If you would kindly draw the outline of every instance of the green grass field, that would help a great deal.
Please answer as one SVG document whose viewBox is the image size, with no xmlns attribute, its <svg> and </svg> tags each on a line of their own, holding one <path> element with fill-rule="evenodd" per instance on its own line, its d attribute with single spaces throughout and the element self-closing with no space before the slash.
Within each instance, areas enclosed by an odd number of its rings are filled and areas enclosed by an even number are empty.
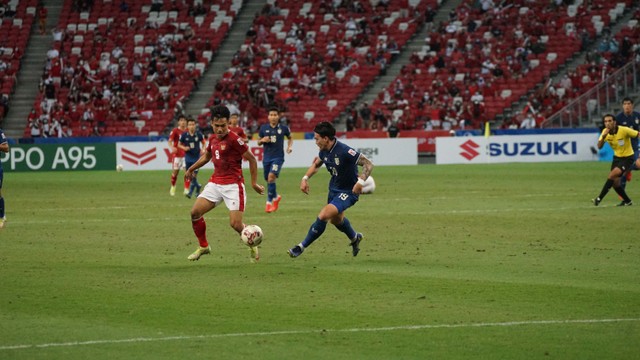
<svg viewBox="0 0 640 360">
<path fill-rule="evenodd" d="M 354 227 L 365 234 L 360 255 L 353 259 L 347 239 L 332 226 L 300 258 L 290 259 L 285 250 L 302 240 L 325 200 L 328 176 L 324 170 L 311 180 L 311 196 L 297 190 L 304 169 L 284 169 L 277 189 L 284 196 L 278 213 L 264 214 L 264 198 L 251 191 L 245 222 L 259 224 L 265 232 L 260 264 L 249 263 L 249 252 L 228 225 L 228 211 L 223 207 L 212 210 L 206 218 L 213 254 L 192 263 L 185 258 L 198 246 L 188 216 L 193 200 L 168 195 L 169 172 L 79 172 L 5 173 L 4 194 L 7 208 L 8 226 L 0 232 L 0 359 L 301 359 L 638 359 L 640 341 L 640 243 L 637 236 L 640 205 L 640 174 L 627 186 L 631 197 L 639 201 L 634 207 L 617 208 L 618 196 L 612 191 L 597 209 L 589 201 L 600 191 L 610 164 L 590 163 L 520 164 L 463 166 L 378 167 L 374 171 L 378 189 L 347 212 Z M 208 171 L 199 175 L 202 181 L 210 175 Z"/>
</svg>

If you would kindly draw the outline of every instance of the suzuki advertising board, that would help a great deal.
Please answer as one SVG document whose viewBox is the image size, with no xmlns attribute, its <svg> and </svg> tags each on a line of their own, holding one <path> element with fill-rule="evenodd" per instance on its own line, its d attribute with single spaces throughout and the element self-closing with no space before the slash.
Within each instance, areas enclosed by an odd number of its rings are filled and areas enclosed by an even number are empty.
<svg viewBox="0 0 640 360">
<path fill-rule="evenodd" d="M 490 163 L 529 162 L 593 161 L 598 159 L 597 150 L 594 154 L 595 145 L 599 134 L 589 133 L 587 134 L 572 134 L 500 136 L 483 137 L 479 136 L 471 137 L 440 137 L 436 139 L 436 164 L 467 164 Z"/>
</svg>

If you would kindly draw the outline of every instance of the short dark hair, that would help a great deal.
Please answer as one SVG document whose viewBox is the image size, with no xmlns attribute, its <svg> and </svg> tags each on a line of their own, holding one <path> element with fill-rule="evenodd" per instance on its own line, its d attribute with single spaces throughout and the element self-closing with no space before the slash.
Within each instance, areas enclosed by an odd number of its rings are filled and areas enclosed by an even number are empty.
<svg viewBox="0 0 640 360">
<path fill-rule="evenodd" d="M 317 124 L 314 129 L 314 132 L 323 137 L 328 137 L 332 140 L 335 139 L 336 130 L 335 129 L 333 125 L 329 122 L 324 121 Z"/>
<path fill-rule="evenodd" d="M 634 103 L 632 99 L 629 97 L 624 97 L 622 101 L 623 103 L 628 101 L 629 102 L 633 104 Z"/>
<path fill-rule="evenodd" d="M 192 122 L 196 123 L 196 120 L 193 118 L 189 117 L 188 119 L 187 117 L 187 123 Z"/>
<path fill-rule="evenodd" d="M 604 121 L 607 117 L 611 117 L 614 122 L 616 122 L 617 121 L 615 116 L 612 114 L 608 113 L 606 114 L 602 117 L 603 123 Z"/>
<path fill-rule="evenodd" d="M 273 111 L 277 112 L 278 114 L 280 111 L 280 109 L 276 106 L 270 106 L 268 109 L 268 113 L 272 112 Z"/>
<path fill-rule="evenodd" d="M 217 105 L 213 107 L 212 107 L 210 113 L 211 111 L 211 120 L 216 119 L 225 118 L 228 120 L 230 116 L 230 112 L 228 108 L 226 106 L 222 105 Z"/>
</svg>

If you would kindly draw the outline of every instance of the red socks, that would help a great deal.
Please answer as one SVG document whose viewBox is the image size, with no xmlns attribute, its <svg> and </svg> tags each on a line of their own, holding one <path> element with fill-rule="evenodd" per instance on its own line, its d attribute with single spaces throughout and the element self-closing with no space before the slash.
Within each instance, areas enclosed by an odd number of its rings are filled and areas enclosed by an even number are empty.
<svg viewBox="0 0 640 360">
<path fill-rule="evenodd" d="M 196 220 L 192 220 L 192 227 L 195 234 L 198 239 L 200 247 L 207 247 L 208 245 L 207 239 L 206 236 L 206 225 L 205 221 L 203 217 L 200 218 Z"/>
</svg>

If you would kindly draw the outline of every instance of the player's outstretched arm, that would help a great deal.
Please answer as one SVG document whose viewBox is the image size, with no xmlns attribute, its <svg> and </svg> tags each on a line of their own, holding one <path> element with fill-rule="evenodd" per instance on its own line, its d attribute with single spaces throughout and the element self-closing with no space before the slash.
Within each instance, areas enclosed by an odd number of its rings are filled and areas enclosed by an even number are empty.
<svg viewBox="0 0 640 360">
<path fill-rule="evenodd" d="M 264 194 L 265 188 L 261 185 L 257 183 L 258 171 L 257 161 L 255 157 L 249 149 L 243 154 L 243 158 L 249 162 L 249 167 L 251 179 L 251 185 L 254 190 L 260 195 Z"/>
<path fill-rule="evenodd" d="M 310 177 L 311 177 L 317 173 L 319 168 L 323 165 L 323 161 L 318 157 L 315 157 L 313 161 L 311 166 L 308 169 L 302 179 L 300 185 L 300 189 L 303 193 L 308 194 L 309 192 L 309 185 L 308 181 Z"/>
<path fill-rule="evenodd" d="M 5 152 L 5 153 L 9 152 L 9 146 L 8 142 L 3 142 L 5 143 L 0 144 L 0 150 L 1 152 Z"/>
</svg>

